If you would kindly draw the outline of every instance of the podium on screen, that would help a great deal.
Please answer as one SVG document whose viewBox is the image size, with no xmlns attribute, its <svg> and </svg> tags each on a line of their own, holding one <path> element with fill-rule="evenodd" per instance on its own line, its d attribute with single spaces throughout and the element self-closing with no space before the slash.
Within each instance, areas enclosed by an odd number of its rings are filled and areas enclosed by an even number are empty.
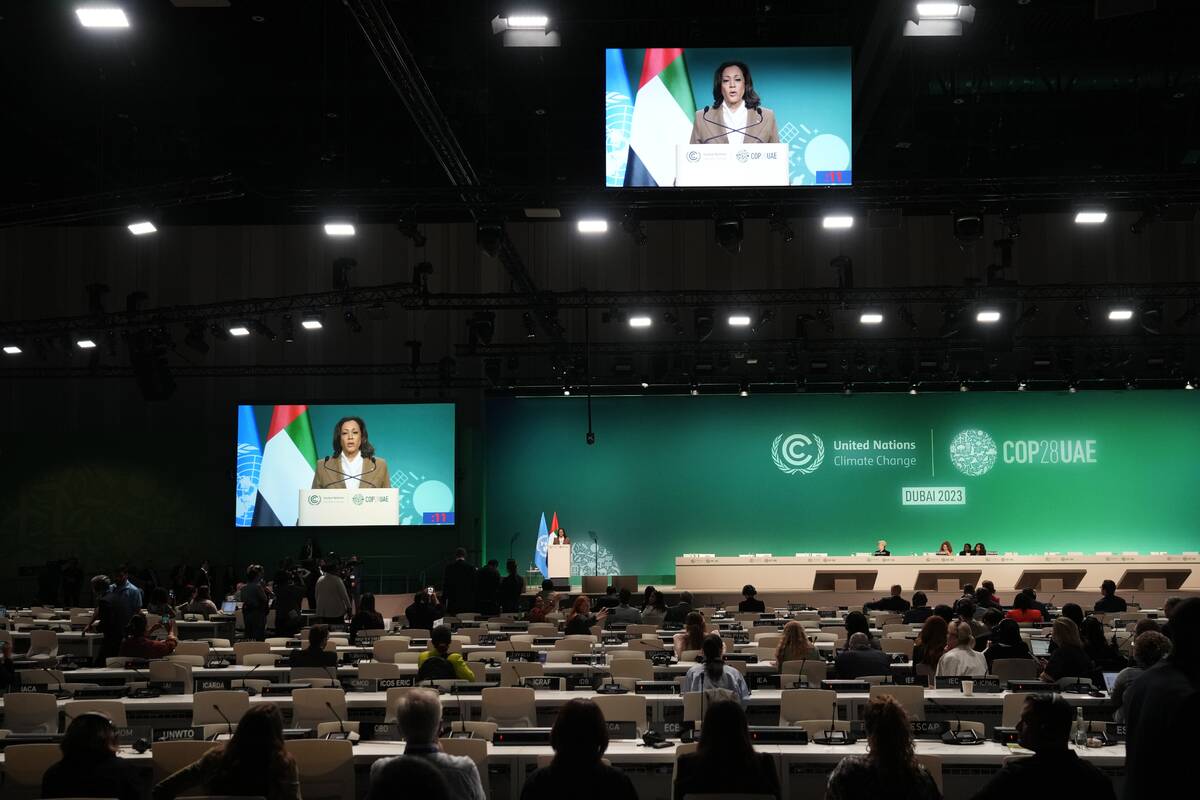
<svg viewBox="0 0 1200 800">
<path fill-rule="evenodd" d="M 299 526 L 344 526 L 399 525 L 399 490 L 395 488 L 379 489 L 363 488 L 359 489 L 307 489 L 299 491 Z"/>
</svg>

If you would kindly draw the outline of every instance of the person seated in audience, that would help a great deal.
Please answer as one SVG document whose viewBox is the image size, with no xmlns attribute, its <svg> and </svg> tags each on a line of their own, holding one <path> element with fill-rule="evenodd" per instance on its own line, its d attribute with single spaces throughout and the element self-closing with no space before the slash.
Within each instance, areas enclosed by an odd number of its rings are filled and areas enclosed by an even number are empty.
<svg viewBox="0 0 1200 800">
<path fill-rule="evenodd" d="M 575 599 L 572 608 L 565 621 L 564 628 L 564 635 L 590 635 L 593 627 L 602 623 L 608 616 L 608 609 L 602 609 L 596 614 L 591 614 L 591 606 L 588 597 L 584 595 L 580 595 Z"/>
<path fill-rule="evenodd" d="M 1033 600 L 1028 594 L 1021 592 L 1014 597 L 1013 608 L 1005 614 L 1006 618 L 1019 623 L 1038 623 L 1043 621 L 1043 616 L 1040 610 L 1033 608 Z"/>
<path fill-rule="evenodd" d="M 550 764 L 533 772 L 525 782 L 520 795 L 521 800 L 560 800 L 573 797 L 593 797 L 608 800 L 638 800 L 638 795 L 627 773 L 604 763 L 603 757 L 608 745 L 608 730 L 603 714 L 595 703 L 588 699 L 576 698 L 568 701 L 560 710 L 551 732 L 551 746 L 555 755 Z"/>
<path fill-rule="evenodd" d="M 1071 620 L 1075 623 L 1077 627 L 1082 626 L 1084 615 L 1082 608 L 1078 604 L 1071 602 L 1063 605 L 1061 609 L 1061 616 Z"/>
<path fill-rule="evenodd" d="M 684 630 L 672 636 L 673 646 L 676 659 L 680 659 L 684 651 L 702 649 L 704 638 L 708 632 L 707 623 L 702 613 L 694 611 L 689 613 L 685 621 Z"/>
<path fill-rule="evenodd" d="M 1095 766 L 1080 758 L 1069 746 L 1075 711 L 1061 695 L 1038 693 L 1027 697 L 1017 727 L 1020 745 L 1034 752 L 1034 756 L 1008 759 L 999 771 L 972 800 L 1009 800 L 1014 797 L 1051 797 L 1076 796 L 1094 800 L 1117 800 L 1111 779 Z"/>
<path fill-rule="evenodd" d="M 863 607 L 864 611 L 877 610 L 888 611 L 902 614 L 908 611 L 911 607 L 910 602 L 901 596 L 902 588 L 899 584 L 891 586 L 889 596 L 876 601 L 865 603 Z"/>
<path fill-rule="evenodd" d="M 376 609 L 376 599 L 373 593 L 368 592 L 363 594 L 360 599 L 358 612 L 352 617 L 349 628 L 350 644 L 357 645 L 357 634 L 363 630 L 377 630 L 387 628 L 382 615 Z"/>
<path fill-rule="evenodd" d="M 987 647 L 983 654 L 986 660 L 987 668 L 990 674 L 994 662 L 999 659 L 1033 659 L 1032 652 L 1020 634 L 1019 624 L 1011 618 L 1005 618 L 993 630 L 989 638 Z"/>
<path fill-rule="evenodd" d="M 1126 660 L 1121 654 L 1114 638 L 1110 642 L 1105 624 L 1094 617 L 1089 616 L 1085 619 L 1080 631 L 1084 646 L 1084 650 L 1095 665 L 1096 669 L 1102 672 L 1119 671 L 1127 666 Z"/>
<path fill-rule="evenodd" d="M 693 598 L 691 592 L 683 591 L 680 596 L 680 602 L 666 609 L 664 616 L 664 623 L 681 623 L 685 622 L 687 616 L 693 609 Z"/>
<path fill-rule="evenodd" d="M 976 590 L 973 598 L 976 608 L 974 618 L 981 621 L 988 610 L 995 608 L 999 608 L 999 604 L 993 605 L 993 592 L 982 584 Z"/>
<path fill-rule="evenodd" d="M 445 616 L 445 612 L 436 592 L 432 591 L 432 586 L 414 593 L 413 603 L 406 607 L 405 612 L 408 627 L 424 630 L 431 630 L 437 620 Z"/>
<path fill-rule="evenodd" d="M 766 610 L 765 603 L 757 598 L 757 590 L 753 585 L 747 584 L 742 589 L 743 600 L 739 604 L 738 609 L 740 613 L 764 613 Z"/>
<path fill-rule="evenodd" d="M 475 681 L 475 675 L 464 659 L 461 653 L 451 653 L 449 649 L 452 639 L 451 629 L 445 625 L 439 625 L 431 631 L 429 648 L 418 656 L 418 681 L 446 679 L 455 679 L 469 681 Z"/>
<path fill-rule="evenodd" d="M 941 794 L 934 779 L 916 760 L 909 718 L 903 707 L 889 694 L 872 698 L 863 711 L 864 725 L 868 740 L 866 755 L 843 757 L 829 776 L 825 796 L 826 800 L 860 800 L 864 798 L 903 798 L 907 800 L 940 800 Z"/>
<path fill-rule="evenodd" d="M 641 611 L 642 624 L 661 625 L 664 621 L 667 610 L 664 597 L 655 587 L 648 587 L 645 595 L 643 607 Z"/>
<path fill-rule="evenodd" d="M 528 613 L 528 620 L 533 623 L 544 622 L 547 610 L 541 595 L 534 595 L 533 603 Z"/>
<path fill-rule="evenodd" d="M 457 800 L 442 773 L 426 760 L 415 757 L 400 756 L 383 759 L 388 763 L 376 770 L 372 764 L 369 787 L 364 800 L 395 800 L 402 797 L 413 797 L 422 800 Z"/>
<path fill-rule="evenodd" d="M 939 661 L 934 676 L 982 677 L 987 674 L 987 662 L 983 654 L 974 649 L 975 641 L 970 624 L 963 620 L 959 620 L 949 628 L 947 635 L 949 648 Z"/>
<path fill-rule="evenodd" d="M 891 659 L 889 655 L 872 646 L 867 634 L 858 631 L 849 637 L 846 648 L 838 653 L 835 660 L 835 667 L 837 678 L 850 680 L 870 675 L 891 675 Z"/>
<path fill-rule="evenodd" d="M 1041 613 L 1044 622 L 1049 619 L 1049 608 L 1048 604 L 1039 601 L 1037 595 L 1036 590 L 1029 586 L 1020 593 L 1029 597 L 1030 601 L 1030 608 L 1037 610 Z"/>
<path fill-rule="evenodd" d="M 62 759 L 45 770 L 39 797 L 49 798 L 96 797 L 115 798 L 122 800 L 143 800 L 147 795 L 147 786 L 140 767 L 134 761 L 118 757 L 118 735 L 112 721 L 107 715 L 97 712 L 83 712 L 72 719 L 60 744 Z"/>
<path fill-rule="evenodd" d="M 937 552 L 937 555 L 953 556 L 954 554 L 953 548 L 949 540 L 944 540 L 941 544 Z"/>
<path fill-rule="evenodd" d="M 170 601 L 166 587 L 155 587 L 150 593 L 150 600 L 147 605 L 146 612 L 148 620 L 148 633 L 153 639 L 171 635 L 177 636 L 177 628 L 175 624 L 176 610 Z"/>
<path fill-rule="evenodd" d="M 1173 596 L 1166 599 L 1163 604 L 1163 616 L 1169 621 L 1174 611 L 1183 600 L 1183 598 L 1178 596 Z"/>
<path fill-rule="evenodd" d="M 1131 800 L 1143 798 L 1169 798 L 1180 794 L 1181 782 L 1191 782 L 1186 776 L 1187 765 L 1195 758 L 1195 727 L 1197 714 L 1200 710 L 1200 598 L 1192 597 L 1175 605 L 1168 621 L 1173 649 L 1154 668 L 1147 670 L 1129 685 L 1124 694 L 1122 707 L 1128 734 L 1126 745 L 1126 777 L 1122 796 Z"/>
<path fill-rule="evenodd" d="M 17 673 L 12 656 L 12 643 L 9 641 L 0 641 L 0 694 L 19 688 L 16 684 Z"/>
<path fill-rule="evenodd" d="M 750 694 L 750 690 L 740 671 L 724 662 L 724 642 L 718 634 L 712 632 L 704 638 L 701 649 L 704 662 L 690 667 L 684 677 L 681 687 L 681 692 L 709 691 L 714 689 L 731 691 L 744 706 Z"/>
<path fill-rule="evenodd" d="M 183 793 L 194 794 L 195 789 L 202 788 L 205 794 L 231 796 L 257 796 L 272 800 L 300 800 L 299 772 L 295 760 L 287 751 L 284 744 L 282 715 L 274 703 L 253 704 L 240 719 L 230 740 L 215 746 L 194 762 L 164 779 L 153 788 L 153 800 L 171 800 Z"/>
<path fill-rule="evenodd" d="M 983 580 L 980 585 L 984 588 L 988 590 L 989 596 L 988 601 L 988 605 L 994 608 L 1003 610 L 1003 606 L 999 598 L 996 593 L 994 582 L 989 579 L 987 580 Z"/>
<path fill-rule="evenodd" d="M 1137 635 L 1134 641 L 1133 652 L 1134 663 L 1121 671 L 1114 681 L 1110 696 L 1110 702 L 1115 709 L 1113 719 L 1117 722 L 1125 722 L 1123 704 L 1125 692 L 1141 674 L 1161 661 L 1171 651 L 1171 641 L 1158 631 L 1146 631 Z"/>
<path fill-rule="evenodd" d="M 904 612 L 903 624 L 923 624 L 933 614 L 933 610 L 928 604 L 928 599 L 926 594 L 921 591 L 917 591 L 913 595 L 911 608 Z"/>
<path fill-rule="evenodd" d="M 788 661 L 820 660 L 821 658 L 813 644 L 809 641 L 805 630 L 800 622 L 792 620 L 784 625 L 781 639 L 776 649 L 774 658 L 777 671 L 781 671 L 784 663 Z"/>
<path fill-rule="evenodd" d="M 122 657 L 149 660 L 162 658 L 173 652 L 178 645 L 178 641 L 173 635 L 169 635 L 163 640 L 152 639 L 147 636 L 148 623 L 146 617 L 139 613 L 130 620 L 127 632 L 127 637 L 122 641 L 118 655 Z"/>
<path fill-rule="evenodd" d="M 975 646 L 976 650 L 982 652 L 986 647 L 996 627 L 1004 618 L 1003 613 L 1000 609 L 990 608 L 985 612 L 981 621 L 985 628 L 984 632 L 977 636 Z"/>
<path fill-rule="evenodd" d="M 673 792 L 674 800 L 696 795 L 727 794 L 781 797 L 781 790 L 773 756 L 756 752 L 750 737 L 746 715 L 740 704 L 724 701 L 710 703 L 704 714 L 699 745 L 694 752 L 681 754 L 677 759 Z"/>
<path fill-rule="evenodd" d="M 986 634 L 987 629 L 981 619 L 976 619 L 976 612 L 978 608 L 973 599 L 960 599 L 956 605 L 956 619 L 967 622 L 971 629 L 973 636 Z"/>
<path fill-rule="evenodd" d="M 290 667 L 308 667 L 335 668 L 337 664 L 337 653 L 326 650 L 330 630 L 328 625 L 322 624 L 315 624 L 308 631 L 308 644 L 307 648 L 294 650 L 290 653 L 288 662 Z"/>
<path fill-rule="evenodd" d="M 1045 682 L 1054 683 L 1065 677 L 1078 677 L 1090 679 L 1095 668 L 1092 661 L 1084 650 L 1078 627 L 1070 618 L 1060 617 L 1053 621 L 1051 638 L 1055 648 L 1042 670 L 1040 677 Z"/>
<path fill-rule="evenodd" d="M 985 556 L 989 554 L 983 542 L 979 542 L 975 544 L 971 555 L 976 556 Z"/>
<path fill-rule="evenodd" d="M 608 616 L 608 621 L 610 625 L 614 623 L 629 624 L 642 624 L 642 613 L 636 608 L 630 605 L 632 594 L 628 588 L 622 588 L 618 594 L 618 605 L 611 610 Z"/>
<path fill-rule="evenodd" d="M 954 610 L 950 605 L 944 604 L 937 604 L 933 610 L 933 615 L 942 617 L 948 624 L 955 619 L 955 614 Z"/>
<path fill-rule="evenodd" d="M 915 674 L 936 675 L 938 664 L 947 647 L 948 631 L 948 625 L 945 619 L 941 616 L 934 615 L 929 617 L 925 622 L 915 642 L 913 652 L 913 662 Z"/>
<path fill-rule="evenodd" d="M 871 555 L 878 556 L 890 556 L 891 554 L 887 547 L 887 541 L 882 539 L 877 541 L 877 546 L 876 550 Z"/>
<path fill-rule="evenodd" d="M 1116 595 L 1116 583 L 1110 579 L 1105 579 L 1101 585 L 1101 590 L 1102 596 L 1094 605 L 1094 612 L 1099 613 L 1122 613 L 1127 611 L 1127 602 L 1121 597 Z"/>
<path fill-rule="evenodd" d="M 959 553 L 959 556 L 968 556 L 973 555 L 973 549 L 972 545 L 968 542 L 964 542 L 963 546 Z"/>
<path fill-rule="evenodd" d="M 596 599 L 596 607 L 599 609 L 607 609 L 611 610 L 619 605 L 619 594 L 614 585 L 607 585 L 605 595 Z"/>
<path fill-rule="evenodd" d="M 847 633 L 848 638 L 855 633 L 862 633 L 867 639 L 871 648 L 879 649 L 880 645 L 872 636 L 870 630 L 870 624 L 865 614 L 858 611 L 850 611 L 844 619 L 843 625 Z"/>
<path fill-rule="evenodd" d="M 180 614 L 201 616 L 204 620 L 219 613 L 219 609 L 211 599 L 211 588 L 207 585 L 203 585 L 194 589 L 193 595 L 189 601 L 179 607 Z"/>
<path fill-rule="evenodd" d="M 442 715 L 442 708 L 438 693 L 431 689 L 418 688 L 405 693 L 401 698 L 397 710 L 397 723 L 406 743 L 403 756 L 379 759 L 371 765 L 371 778 L 373 786 L 377 772 L 386 769 L 386 764 L 395 758 L 418 758 L 428 762 L 440 771 L 450 789 L 452 797 L 473 800 L 484 800 L 485 796 L 477 767 L 469 757 L 449 755 L 442 750 L 438 739 Z"/>
</svg>

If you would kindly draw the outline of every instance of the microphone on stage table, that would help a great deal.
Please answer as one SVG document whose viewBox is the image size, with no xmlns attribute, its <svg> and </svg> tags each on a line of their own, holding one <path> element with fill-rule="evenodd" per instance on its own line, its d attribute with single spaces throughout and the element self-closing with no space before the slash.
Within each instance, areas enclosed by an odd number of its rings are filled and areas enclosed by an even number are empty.
<svg viewBox="0 0 1200 800">
<path fill-rule="evenodd" d="M 218 704 L 214 703 L 213 702 L 212 707 L 221 717 L 227 723 L 227 734 L 232 735 L 233 731 L 233 727 L 230 720 L 222 710 Z"/>
<path fill-rule="evenodd" d="M 336 474 L 342 476 L 343 481 L 347 479 L 358 479 L 374 471 L 377 467 L 376 459 L 373 456 L 369 458 L 372 464 L 371 469 L 365 471 L 356 475 L 350 475 L 343 472 L 335 467 L 328 465 L 333 456 L 325 457 L 323 462 L 325 467 Z"/>
<path fill-rule="evenodd" d="M 752 134 L 747 133 L 747 128 L 762 124 L 763 116 L 761 108 L 754 109 L 758 112 L 759 120 L 742 128 L 734 128 L 712 119 L 707 116 L 710 106 L 705 106 L 704 110 L 702 113 L 702 118 L 709 123 L 726 129 L 726 132 L 718 134 L 715 136 L 707 138 L 698 143 L 708 143 L 714 139 L 719 138 L 733 132 L 740 132 L 746 137 L 755 139 L 762 144 L 762 139 Z M 716 109 L 715 103 L 712 109 Z"/>
</svg>

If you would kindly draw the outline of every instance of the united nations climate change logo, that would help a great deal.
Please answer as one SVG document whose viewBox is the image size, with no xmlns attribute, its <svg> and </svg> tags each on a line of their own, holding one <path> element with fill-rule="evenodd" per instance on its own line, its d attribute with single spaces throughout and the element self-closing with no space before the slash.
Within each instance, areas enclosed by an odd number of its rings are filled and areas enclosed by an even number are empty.
<svg viewBox="0 0 1200 800">
<path fill-rule="evenodd" d="M 320 505 L 321 501 L 321 496 L 316 494 L 310 494 L 307 499 L 308 504 L 314 506 Z"/>
<path fill-rule="evenodd" d="M 995 442 L 986 432 L 976 429 L 971 429 L 960 432 L 950 442 L 950 457 L 953 464 L 964 475 L 975 477 L 982 476 L 991 470 L 995 464 L 998 450 Z"/>
<path fill-rule="evenodd" d="M 772 461 L 785 474 L 810 474 L 820 467 L 826 452 L 820 436 L 797 433 L 789 435 L 781 434 L 772 441 Z"/>
<path fill-rule="evenodd" d="M 687 153 L 687 160 L 691 162 L 696 162 L 700 160 L 700 152 L 693 150 L 689 150 Z"/>
</svg>

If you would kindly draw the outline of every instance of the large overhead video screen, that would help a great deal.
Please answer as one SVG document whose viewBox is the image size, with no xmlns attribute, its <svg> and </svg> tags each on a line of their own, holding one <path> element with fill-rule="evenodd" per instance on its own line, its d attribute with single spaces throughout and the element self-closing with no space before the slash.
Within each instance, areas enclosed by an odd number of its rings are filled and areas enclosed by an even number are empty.
<svg viewBox="0 0 1200 800">
<path fill-rule="evenodd" d="M 236 527 L 291 526 L 365 526 L 445 525 L 454 523 L 455 408 L 453 404 L 358 404 L 342 405 L 239 405 L 237 409 Z"/>
<path fill-rule="evenodd" d="M 849 47 L 766 48 L 730 47 L 726 48 L 631 48 L 606 50 L 605 80 L 605 109 L 606 187 L 700 187 L 849 185 L 852 181 L 851 146 L 851 63 Z"/>
</svg>

